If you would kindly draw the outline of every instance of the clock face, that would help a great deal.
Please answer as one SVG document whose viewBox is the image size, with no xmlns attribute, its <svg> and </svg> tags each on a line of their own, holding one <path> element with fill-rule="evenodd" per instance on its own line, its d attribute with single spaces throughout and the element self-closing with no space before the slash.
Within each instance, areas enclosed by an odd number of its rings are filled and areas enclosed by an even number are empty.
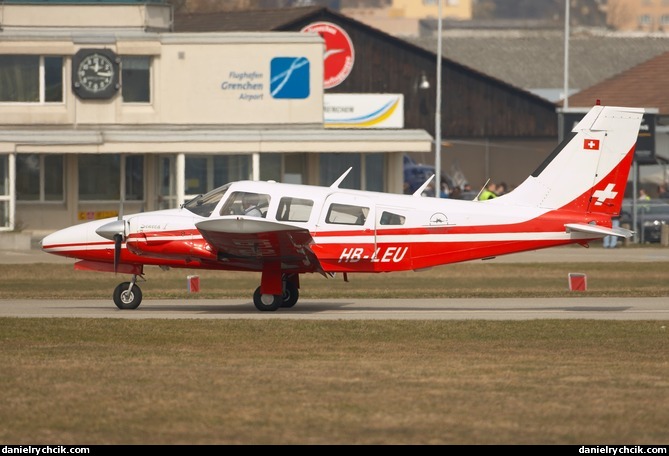
<svg viewBox="0 0 669 456">
<path fill-rule="evenodd" d="M 87 50 L 81 50 L 73 57 L 73 87 L 76 94 L 81 98 L 110 98 L 115 94 L 119 87 L 118 80 L 118 63 L 116 55 L 110 50 L 104 49 L 91 49 Z"/>
<path fill-rule="evenodd" d="M 96 53 L 85 57 L 79 65 L 78 72 L 78 79 L 81 85 L 91 92 L 99 92 L 103 91 L 109 87 L 113 81 L 114 73 L 114 68 L 110 59 L 105 56 Z"/>
</svg>

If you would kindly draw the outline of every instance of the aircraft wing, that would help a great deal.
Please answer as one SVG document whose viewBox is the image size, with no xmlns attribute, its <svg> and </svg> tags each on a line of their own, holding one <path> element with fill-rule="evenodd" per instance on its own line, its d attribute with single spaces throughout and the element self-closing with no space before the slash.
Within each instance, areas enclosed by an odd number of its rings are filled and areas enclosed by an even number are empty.
<svg viewBox="0 0 669 456">
<path fill-rule="evenodd" d="M 565 226 L 568 232 L 571 231 L 583 232 L 585 233 L 598 235 L 605 236 L 609 235 L 626 238 L 631 238 L 635 232 L 622 228 L 618 227 L 614 228 L 609 228 L 600 226 L 585 224 L 581 224 L 575 223 L 573 224 L 566 224 Z"/>
<path fill-rule="evenodd" d="M 217 249 L 218 260 L 230 266 L 261 271 L 265 265 L 280 265 L 282 271 L 309 272 L 321 271 L 321 266 L 310 246 L 314 242 L 308 229 L 285 223 L 270 221 L 255 217 L 231 216 L 224 216 L 220 218 L 206 220 L 196 223 L 197 228 L 209 244 Z"/>
</svg>

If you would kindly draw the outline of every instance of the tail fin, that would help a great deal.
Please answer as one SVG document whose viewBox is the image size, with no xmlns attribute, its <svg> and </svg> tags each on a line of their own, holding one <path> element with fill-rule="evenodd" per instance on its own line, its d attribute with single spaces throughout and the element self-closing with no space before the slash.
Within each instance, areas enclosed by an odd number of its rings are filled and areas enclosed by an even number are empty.
<svg viewBox="0 0 669 456">
<path fill-rule="evenodd" d="M 516 204 L 553 209 L 563 209 L 616 215 L 620 213 L 644 109 L 640 108 L 612 107 L 595 105 L 574 128 L 571 133 L 554 151 L 534 173 L 515 189 L 503 197 L 491 201 L 502 200 Z"/>
</svg>

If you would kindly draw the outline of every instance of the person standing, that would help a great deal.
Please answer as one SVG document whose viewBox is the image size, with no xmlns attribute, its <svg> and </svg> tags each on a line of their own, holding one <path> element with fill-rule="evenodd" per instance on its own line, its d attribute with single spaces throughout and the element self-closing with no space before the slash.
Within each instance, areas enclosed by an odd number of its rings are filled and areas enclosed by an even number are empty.
<svg viewBox="0 0 669 456">
<path fill-rule="evenodd" d="M 485 189 L 480 195 L 478 199 L 481 200 L 485 200 L 492 199 L 497 197 L 497 194 L 495 192 L 496 188 L 496 184 L 493 181 L 489 182 Z"/>
<path fill-rule="evenodd" d="M 450 190 L 447 183 L 444 181 L 441 182 L 441 187 L 440 198 L 449 198 L 450 194 Z"/>
<path fill-rule="evenodd" d="M 603 247 L 606 248 L 617 248 L 617 244 L 618 236 L 608 235 L 603 238 Z M 615 228 L 620 226 L 620 217 L 612 217 L 612 228 Z"/>
<path fill-rule="evenodd" d="M 669 199 L 669 190 L 667 190 L 667 185 L 665 184 L 660 184 L 658 187 L 658 198 L 665 199 Z"/>
</svg>

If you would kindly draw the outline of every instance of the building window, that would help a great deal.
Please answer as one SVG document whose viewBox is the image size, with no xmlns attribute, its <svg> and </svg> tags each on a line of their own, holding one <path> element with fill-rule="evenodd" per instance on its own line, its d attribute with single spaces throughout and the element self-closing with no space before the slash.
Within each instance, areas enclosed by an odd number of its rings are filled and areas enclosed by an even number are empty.
<svg viewBox="0 0 669 456">
<path fill-rule="evenodd" d="M 79 155 L 78 171 L 79 183 L 79 200 L 84 201 L 118 201 L 120 197 L 121 179 L 120 170 L 125 169 L 125 185 L 123 199 L 127 201 L 141 201 L 144 197 L 143 179 L 144 173 L 144 163 L 143 156 L 128 155 L 130 156 L 105 154 L 101 155 Z"/>
<path fill-rule="evenodd" d="M 125 193 L 124 200 L 129 201 L 144 201 L 144 155 L 128 155 L 123 157 L 125 162 Z"/>
<path fill-rule="evenodd" d="M 284 154 L 272 153 L 261 153 L 259 162 L 260 166 L 260 180 L 267 181 L 272 180 L 280 182 L 295 184 L 303 184 L 306 180 L 307 157 L 305 153 L 288 153 Z"/>
<path fill-rule="evenodd" d="M 663 26 L 665 26 L 669 25 L 669 15 L 665 15 L 667 14 L 663 15 L 662 14 L 660 21 Z"/>
<path fill-rule="evenodd" d="M 18 154 L 16 158 L 16 195 L 17 201 L 60 202 L 64 201 L 64 190 L 63 155 Z"/>
<path fill-rule="evenodd" d="M 281 154 L 275 153 L 264 153 L 260 155 L 259 162 L 260 168 L 259 172 L 260 180 L 265 181 L 273 180 L 278 182 L 282 182 L 282 163 Z"/>
<path fill-rule="evenodd" d="M 121 58 L 121 81 L 123 102 L 130 103 L 147 103 L 151 101 L 150 94 L 150 58 L 146 56 L 125 56 Z"/>
<path fill-rule="evenodd" d="M 382 153 L 365 154 L 365 190 L 383 192 L 385 189 L 385 154 Z"/>
<path fill-rule="evenodd" d="M 250 178 L 250 170 L 251 164 L 249 155 L 217 155 L 213 156 L 186 156 L 185 165 L 185 195 L 195 195 L 204 194 L 213 189 L 223 185 L 229 182 L 248 179 Z"/>
<path fill-rule="evenodd" d="M 63 101 L 63 58 L 54 56 L 10 55 L 0 55 L 0 102 L 52 103 Z"/>
<path fill-rule="evenodd" d="M 0 156 L 0 230 L 6 231 L 14 228 L 14 227 L 10 219 L 10 203 L 11 197 L 10 193 L 9 172 L 9 155 L 5 154 Z"/>
<path fill-rule="evenodd" d="M 353 168 L 339 186 L 340 188 L 361 189 L 361 154 L 355 153 L 319 153 L 320 185 L 329 186 L 333 184 L 349 167 Z"/>
<path fill-rule="evenodd" d="M 643 26 L 646 25 L 650 25 L 651 21 L 650 16 L 648 15 L 640 15 L 638 19 L 639 25 Z"/>
</svg>

